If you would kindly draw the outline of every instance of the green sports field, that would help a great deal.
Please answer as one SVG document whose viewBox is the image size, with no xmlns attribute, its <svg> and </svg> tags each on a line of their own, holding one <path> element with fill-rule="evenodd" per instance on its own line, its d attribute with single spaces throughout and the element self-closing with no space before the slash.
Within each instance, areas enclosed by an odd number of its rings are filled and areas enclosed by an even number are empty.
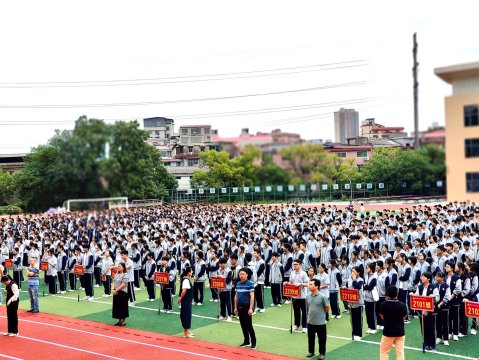
<svg viewBox="0 0 479 360">
<path fill-rule="evenodd" d="M 307 335 L 302 333 L 290 333 L 290 305 L 285 305 L 281 308 L 270 308 L 270 291 L 266 288 L 265 301 L 267 307 L 266 312 L 254 315 L 253 320 L 258 341 L 258 350 L 300 358 L 304 358 L 307 353 Z M 95 298 L 93 302 L 77 301 L 77 292 L 68 292 L 63 295 L 52 296 L 44 295 L 48 293 L 47 287 L 40 286 L 40 311 L 43 312 L 109 324 L 115 322 L 111 317 L 111 297 L 103 298 L 103 288 L 95 288 Z M 352 342 L 349 314 L 344 314 L 341 319 L 331 319 L 328 324 L 327 359 L 373 359 L 379 357 L 379 349 L 380 333 L 364 336 L 362 342 Z M 231 323 L 217 321 L 218 303 L 210 302 L 210 289 L 205 288 L 205 305 L 192 307 L 194 315 L 192 325 L 196 339 L 235 346 L 242 342 L 242 335 L 239 323 L 235 320 Z M 175 301 L 173 314 L 158 314 L 159 301 L 151 302 L 145 301 L 147 297 L 146 289 L 136 293 L 137 298 L 136 307 L 130 307 L 130 316 L 127 320 L 127 327 L 174 335 L 182 334 L 178 308 Z M 415 319 L 411 324 L 406 325 L 406 359 L 451 359 L 455 358 L 476 359 L 479 354 L 478 336 L 466 336 L 458 342 L 451 341 L 449 347 L 438 345 L 438 353 L 422 353 L 419 349 L 422 343 L 420 332 L 419 320 Z M 26 292 L 27 284 L 22 285 L 20 309 L 29 309 L 29 300 Z M 80 290 L 80 298 L 84 297 L 84 292 Z M 390 358 L 394 359 L 394 348 Z"/>
</svg>

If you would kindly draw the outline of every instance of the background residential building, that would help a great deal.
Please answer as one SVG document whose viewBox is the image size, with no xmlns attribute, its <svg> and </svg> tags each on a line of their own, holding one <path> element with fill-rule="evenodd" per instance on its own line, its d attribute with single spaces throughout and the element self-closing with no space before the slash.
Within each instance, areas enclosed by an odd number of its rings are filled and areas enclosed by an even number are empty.
<svg viewBox="0 0 479 360">
<path fill-rule="evenodd" d="M 359 137 L 359 113 L 353 109 L 347 109 L 341 108 L 340 110 L 334 113 L 334 121 L 335 137 L 335 141 L 342 144 L 346 144 L 346 139 L 350 138 Z"/>
</svg>

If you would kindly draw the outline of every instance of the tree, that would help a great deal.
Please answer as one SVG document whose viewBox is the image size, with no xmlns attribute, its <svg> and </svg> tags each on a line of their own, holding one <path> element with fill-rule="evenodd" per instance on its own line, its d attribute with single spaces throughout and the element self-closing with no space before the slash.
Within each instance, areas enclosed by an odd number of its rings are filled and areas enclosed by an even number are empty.
<svg viewBox="0 0 479 360">
<path fill-rule="evenodd" d="M 275 163 L 274 163 L 271 155 L 263 155 L 262 165 L 259 169 L 257 173 L 258 185 L 285 185 L 290 183 L 291 177 L 290 173 L 285 169 L 282 168 Z"/>
<path fill-rule="evenodd" d="M 7 172 L 3 172 L 1 168 L 0 169 L 0 206 L 8 204 L 14 200 L 14 193 L 15 191 L 14 180 L 13 176 L 9 173 Z"/>
<path fill-rule="evenodd" d="M 193 188 L 197 188 L 201 187 L 210 188 L 233 187 L 242 185 L 243 178 L 242 175 L 243 169 L 235 165 L 229 158 L 229 154 L 224 151 L 218 152 L 214 150 L 209 150 L 200 154 L 200 165 L 201 170 L 196 170 L 190 182 Z"/>
<path fill-rule="evenodd" d="M 243 148 L 242 154 L 231 160 L 233 167 L 241 170 L 241 185 L 249 187 L 254 186 L 259 184 L 258 179 L 258 173 L 260 169 L 261 161 L 261 150 L 253 145 L 249 144 Z"/>
<path fill-rule="evenodd" d="M 73 131 L 57 131 L 54 137 L 44 146 L 39 147 L 26 157 L 24 170 L 16 176 L 16 185 L 19 195 L 28 210 L 40 210 L 50 206 L 60 206 L 67 198 L 85 198 L 126 196 L 130 198 L 159 198 L 167 195 L 167 189 L 174 189 L 177 185 L 176 179 L 168 173 L 161 160 L 160 153 L 145 141 L 149 135 L 140 129 L 138 122 L 117 122 L 111 125 L 105 124 L 102 120 L 92 119 L 82 116 L 76 122 Z"/>
</svg>

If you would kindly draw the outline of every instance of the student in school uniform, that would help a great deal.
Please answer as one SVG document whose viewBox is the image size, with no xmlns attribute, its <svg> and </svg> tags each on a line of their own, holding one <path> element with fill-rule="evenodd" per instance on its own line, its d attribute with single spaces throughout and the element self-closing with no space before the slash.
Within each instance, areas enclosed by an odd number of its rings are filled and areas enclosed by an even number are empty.
<svg viewBox="0 0 479 360">
<path fill-rule="evenodd" d="M 203 251 L 199 250 L 196 254 L 196 260 L 194 268 L 194 281 L 193 288 L 194 300 L 193 305 L 197 305 L 199 306 L 203 305 L 204 295 L 204 285 L 206 278 L 206 264 L 204 260 L 204 255 Z"/>
<path fill-rule="evenodd" d="M 172 313 L 172 290 L 170 278 L 172 277 L 172 271 L 169 266 L 168 263 L 170 259 L 169 255 L 165 255 L 162 259 L 162 263 L 158 271 L 163 273 L 167 273 L 169 277 L 169 281 L 168 284 L 163 284 L 162 287 L 161 294 L 163 305 L 163 312 L 168 313 Z"/>
<path fill-rule="evenodd" d="M 423 330 L 425 351 L 435 351 L 436 345 L 436 338 L 435 334 L 436 328 L 436 313 L 433 311 L 430 312 L 426 311 L 421 311 L 420 317 L 422 315 L 421 328 L 424 322 L 424 328 Z M 433 297 L 435 305 L 439 303 L 440 299 L 438 288 L 432 284 L 432 280 L 433 276 L 432 273 L 427 271 L 420 276 L 421 283 L 418 287 L 416 291 L 416 295 L 424 296 Z"/>
<path fill-rule="evenodd" d="M 128 250 L 121 250 L 120 255 L 121 253 L 121 258 L 125 265 L 126 271 L 126 273 L 128 277 L 127 291 L 129 299 L 129 306 L 135 306 L 136 296 L 135 297 L 134 282 L 134 264 L 132 260 L 133 259 L 130 259 L 128 254 Z"/>
<path fill-rule="evenodd" d="M 354 341 L 358 341 L 362 339 L 362 324 L 363 320 L 362 317 L 364 302 L 364 298 L 363 289 L 364 281 L 361 275 L 361 268 L 358 266 L 352 268 L 350 278 L 348 279 L 347 288 L 354 289 L 358 290 L 359 296 L 359 301 L 355 303 L 350 302 L 349 304 L 351 320 L 352 328 L 352 337 Z"/>
<path fill-rule="evenodd" d="M 293 262 L 293 270 L 290 275 L 288 284 L 299 285 L 301 290 L 300 298 L 293 299 L 294 325 L 293 330 L 297 331 L 301 331 L 300 326 L 302 327 L 302 330 L 305 334 L 307 331 L 307 323 L 306 304 L 305 299 L 306 299 L 309 282 L 309 278 L 306 272 L 302 270 L 302 261 L 299 259 L 295 259 Z"/>
<path fill-rule="evenodd" d="M 439 293 L 439 301 L 435 307 L 435 311 L 437 315 L 436 324 L 436 344 L 444 344 L 445 346 L 449 346 L 449 303 L 451 296 L 449 285 L 445 281 L 445 275 L 442 271 L 438 271 L 435 276 L 436 283 Z"/>
<path fill-rule="evenodd" d="M 14 248 L 13 251 L 13 280 L 18 286 L 21 291 L 21 282 L 23 267 L 22 258 L 22 254 L 20 254 L 19 248 Z"/>
<path fill-rule="evenodd" d="M 111 296 L 111 269 L 114 265 L 112 257 L 112 253 L 110 250 L 106 250 L 101 258 L 101 269 L 100 267 L 102 281 L 104 288 L 104 293 L 103 297 L 107 297 Z"/>
<path fill-rule="evenodd" d="M 219 262 L 219 267 L 217 277 L 225 279 L 226 288 L 219 291 L 220 309 L 220 316 L 219 320 L 225 320 L 231 323 L 232 319 L 232 304 L 231 300 L 232 278 L 232 271 L 227 266 L 227 260 L 224 258 L 220 258 L 218 262 Z"/>
<path fill-rule="evenodd" d="M 83 284 L 85 288 L 85 295 L 84 300 L 93 301 L 94 292 L 93 287 L 93 283 L 94 261 L 94 255 L 90 252 L 88 244 L 83 244 L 83 249 L 82 264 L 84 267 Z"/>
<path fill-rule="evenodd" d="M 144 280 L 146 287 L 148 295 L 148 301 L 154 301 L 156 297 L 155 292 L 154 274 L 156 270 L 156 263 L 154 257 L 154 253 L 150 251 L 147 255 L 147 260 L 145 264 L 145 276 Z"/>
<path fill-rule="evenodd" d="M 332 317 L 335 318 L 340 319 L 341 315 L 338 296 L 339 290 L 342 284 L 342 278 L 340 273 L 336 266 L 337 264 L 335 259 L 331 259 L 329 263 L 329 272 L 330 284 L 329 282 L 330 305 L 332 313 Z"/>
<path fill-rule="evenodd" d="M 281 307 L 282 299 L 282 291 L 281 289 L 283 280 L 283 276 L 282 274 L 283 270 L 282 265 L 279 260 L 279 256 L 280 256 L 277 252 L 273 252 L 271 257 L 270 276 L 269 280 L 271 285 L 271 289 L 272 303 L 270 306 L 274 306 Z"/>
</svg>

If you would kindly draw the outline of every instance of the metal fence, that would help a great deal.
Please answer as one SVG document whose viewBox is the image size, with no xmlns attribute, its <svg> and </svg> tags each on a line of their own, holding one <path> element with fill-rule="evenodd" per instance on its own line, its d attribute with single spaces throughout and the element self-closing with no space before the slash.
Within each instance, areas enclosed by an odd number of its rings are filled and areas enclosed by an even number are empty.
<svg viewBox="0 0 479 360">
<path fill-rule="evenodd" d="M 303 203 L 332 200 L 348 200 L 374 198 L 383 199 L 392 196 L 437 196 L 445 194 L 445 182 L 437 181 L 433 184 L 426 184 L 418 188 L 417 184 L 409 185 L 405 183 L 399 184 L 377 183 L 357 183 L 323 184 L 285 185 L 273 185 L 246 187 L 203 188 L 180 190 L 170 190 L 168 196 L 164 200 L 168 203 L 192 203 L 196 202 L 221 203 L 301 202 Z"/>
</svg>

